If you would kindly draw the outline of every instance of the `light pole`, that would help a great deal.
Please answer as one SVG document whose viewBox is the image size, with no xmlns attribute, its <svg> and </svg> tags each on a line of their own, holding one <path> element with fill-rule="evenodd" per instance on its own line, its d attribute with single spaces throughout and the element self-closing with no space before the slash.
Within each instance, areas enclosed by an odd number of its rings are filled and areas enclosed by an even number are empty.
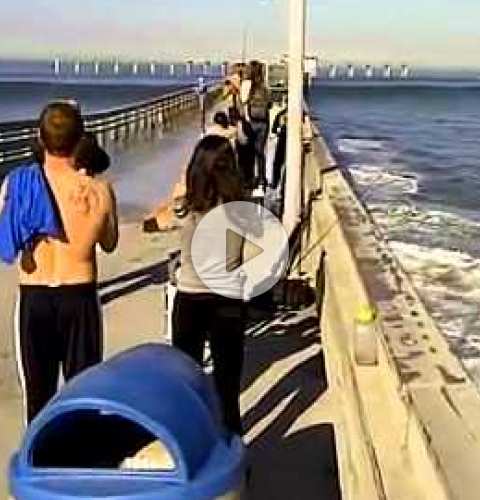
<svg viewBox="0 0 480 500">
<path fill-rule="evenodd" d="M 303 91 L 305 36 L 306 0 L 289 0 L 289 52 L 288 119 L 285 198 L 283 224 L 290 235 L 300 221 L 301 213 L 302 167 L 302 135 L 303 113 Z"/>
<path fill-rule="evenodd" d="M 205 102 L 208 91 L 208 88 L 205 82 L 204 77 L 199 77 L 198 80 L 198 90 L 197 88 L 199 98 L 200 116 L 201 124 L 200 122 L 202 136 L 206 133 L 206 102 Z"/>
</svg>

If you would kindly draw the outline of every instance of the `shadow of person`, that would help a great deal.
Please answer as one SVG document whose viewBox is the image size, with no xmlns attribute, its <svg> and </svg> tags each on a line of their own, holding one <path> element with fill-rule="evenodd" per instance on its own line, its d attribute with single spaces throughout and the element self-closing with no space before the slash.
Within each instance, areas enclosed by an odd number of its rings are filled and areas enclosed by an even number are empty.
<svg viewBox="0 0 480 500">
<path fill-rule="evenodd" d="M 242 391 L 246 390 L 274 363 L 306 349 L 315 344 L 320 345 L 321 341 L 319 334 L 318 321 L 315 315 L 311 315 L 301 318 L 292 313 L 282 315 L 278 315 L 273 322 L 263 322 L 256 328 L 251 329 L 246 340 L 245 353 L 247 361 L 242 379 Z M 283 322 L 283 317 L 287 318 L 288 323 Z"/>
<path fill-rule="evenodd" d="M 332 424 L 326 423 L 312 426 L 289 435 L 280 440 L 270 442 L 270 446 L 262 447 L 267 443 L 256 443 L 255 447 L 251 452 L 252 474 L 248 492 L 248 500 L 341 500 L 342 496 L 339 482 L 334 429 Z"/>
<path fill-rule="evenodd" d="M 341 498 L 338 477 L 334 429 L 332 425 L 314 422 L 308 427 L 308 417 L 304 420 L 306 427 L 294 433 L 290 433 L 293 424 L 319 400 L 328 387 L 324 355 L 321 347 L 316 310 L 314 306 L 308 310 L 290 314 L 284 318 L 277 318 L 254 337 L 247 339 L 247 363 L 243 380 L 243 389 L 248 390 L 280 360 L 286 367 L 263 396 L 243 416 L 245 434 L 255 434 L 249 446 L 249 462 L 252 468 L 248 494 L 248 499 L 277 500 L 296 498 L 303 500 L 323 499 L 334 500 Z"/>
</svg>

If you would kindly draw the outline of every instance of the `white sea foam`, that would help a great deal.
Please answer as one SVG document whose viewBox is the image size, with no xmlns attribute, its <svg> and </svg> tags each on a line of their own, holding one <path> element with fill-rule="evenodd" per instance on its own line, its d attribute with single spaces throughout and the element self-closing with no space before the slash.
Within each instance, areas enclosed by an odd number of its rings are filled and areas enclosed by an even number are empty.
<svg viewBox="0 0 480 500">
<path fill-rule="evenodd" d="M 417 177 L 412 174 L 407 172 L 403 173 L 392 172 L 386 167 L 361 164 L 351 164 L 350 170 L 357 185 L 368 189 L 370 198 L 379 199 L 396 199 L 403 194 L 414 194 L 418 192 L 419 182 Z"/>
<path fill-rule="evenodd" d="M 480 260 L 460 251 L 452 251 L 396 241 L 391 242 L 391 246 L 406 271 L 409 275 L 432 316 L 447 339 L 453 351 L 458 355 L 477 382 L 480 383 Z"/>
<path fill-rule="evenodd" d="M 384 141 L 351 138 L 339 140 L 338 148 L 343 153 L 351 154 L 357 162 L 348 165 L 359 194 L 367 204 L 375 219 L 389 238 L 393 250 L 410 277 L 432 316 L 447 339 L 452 349 L 459 357 L 474 378 L 480 383 L 480 260 L 472 255 L 480 255 L 480 224 L 460 215 L 417 205 L 411 195 L 418 193 L 421 178 L 412 173 L 406 165 L 393 164 L 392 159 L 397 156 L 388 143 Z"/>
<path fill-rule="evenodd" d="M 343 153 L 352 154 L 356 154 L 367 151 L 383 151 L 384 149 L 385 141 L 379 140 L 366 139 L 356 138 L 343 138 L 338 140 L 337 146 L 339 151 Z"/>
</svg>

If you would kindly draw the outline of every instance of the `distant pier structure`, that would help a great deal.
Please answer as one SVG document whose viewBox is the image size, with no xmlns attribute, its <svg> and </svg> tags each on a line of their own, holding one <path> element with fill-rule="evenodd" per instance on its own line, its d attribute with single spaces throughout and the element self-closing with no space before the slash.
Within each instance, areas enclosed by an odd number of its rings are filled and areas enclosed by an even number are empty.
<svg viewBox="0 0 480 500">
<path fill-rule="evenodd" d="M 408 79 L 411 77 L 411 73 L 410 69 L 408 65 L 402 65 L 401 67 L 400 78 L 403 79 Z"/>
<path fill-rule="evenodd" d="M 196 81 L 200 77 L 211 79 L 217 79 L 225 77 L 228 73 L 230 66 L 229 62 L 221 62 L 215 63 L 209 60 L 196 61 L 191 60 L 185 61 L 161 62 L 153 60 L 141 61 L 122 61 L 118 59 L 107 60 L 95 59 L 78 59 L 70 60 L 57 57 L 51 63 L 52 75 L 57 77 L 92 78 L 105 79 L 112 78 L 143 79 L 172 79 L 177 80 L 182 79 Z"/>
<path fill-rule="evenodd" d="M 350 63 L 347 67 L 347 78 L 350 80 L 354 80 L 355 78 L 355 66 L 351 64 Z"/>
<path fill-rule="evenodd" d="M 153 60 L 141 61 L 122 61 L 117 58 L 111 60 L 91 59 L 64 60 L 58 57 L 51 62 L 52 74 L 56 77 L 92 78 L 104 79 L 113 78 L 142 79 L 159 79 L 182 80 L 194 82 L 200 77 L 211 79 L 221 79 L 227 75 L 232 65 L 228 62 L 215 62 L 208 60 L 193 61 L 193 60 L 167 62 L 161 62 Z M 376 65 L 368 63 L 363 64 L 350 62 L 342 63 L 320 61 L 319 56 L 304 56 L 304 70 L 310 84 L 313 80 L 354 81 L 402 81 L 415 79 L 415 75 L 408 64 L 400 64 L 386 63 L 382 65 Z M 280 64 L 286 64 L 289 57 L 285 55 L 280 60 Z"/>
<path fill-rule="evenodd" d="M 366 64 L 364 72 L 365 78 L 369 80 L 374 78 L 375 72 L 374 67 L 368 64 Z"/>
<path fill-rule="evenodd" d="M 403 80 L 409 80 L 414 78 L 411 68 L 406 64 L 393 64 L 387 63 L 383 65 L 346 63 L 345 64 L 324 62 L 318 64 L 317 78 L 321 80 L 336 80 L 359 81 L 371 80 L 380 81 L 384 80 L 388 81 Z"/>
</svg>

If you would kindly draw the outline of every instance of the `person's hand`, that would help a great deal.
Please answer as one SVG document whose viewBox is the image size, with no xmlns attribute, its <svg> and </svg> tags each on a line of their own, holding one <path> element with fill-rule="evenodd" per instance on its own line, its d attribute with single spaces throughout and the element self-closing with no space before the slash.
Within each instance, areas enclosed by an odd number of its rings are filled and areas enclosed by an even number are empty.
<svg viewBox="0 0 480 500">
<path fill-rule="evenodd" d="M 186 186 L 184 182 L 179 182 L 175 184 L 175 185 L 172 192 L 172 199 L 175 201 L 184 198 L 186 194 Z"/>
<path fill-rule="evenodd" d="M 158 209 L 155 216 L 157 223 L 159 231 L 166 231 L 171 230 L 174 226 L 174 214 L 172 208 L 168 205 L 165 204 Z"/>
</svg>

